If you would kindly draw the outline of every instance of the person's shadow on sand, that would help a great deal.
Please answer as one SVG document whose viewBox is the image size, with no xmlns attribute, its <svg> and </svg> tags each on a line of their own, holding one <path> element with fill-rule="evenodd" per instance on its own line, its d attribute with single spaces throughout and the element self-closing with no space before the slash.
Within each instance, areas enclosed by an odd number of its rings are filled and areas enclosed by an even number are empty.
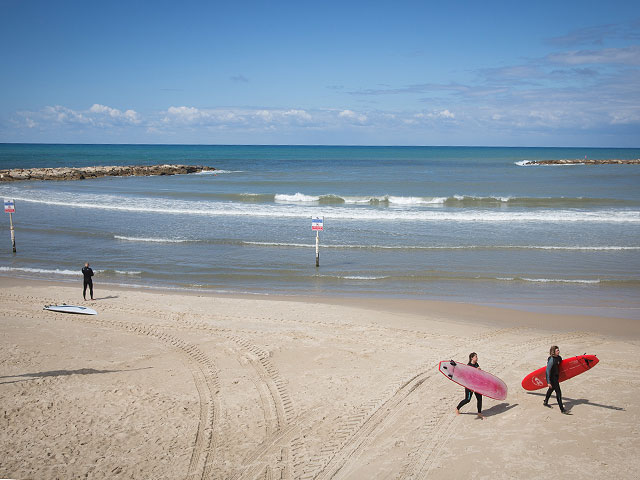
<svg viewBox="0 0 640 480">
<path fill-rule="evenodd" d="M 519 405 L 517 404 L 510 404 L 506 402 L 502 402 L 504 403 L 497 404 L 485 410 L 481 413 L 486 417 L 502 414 Z"/>
<path fill-rule="evenodd" d="M 614 410 L 621 411 L 625 411 L 624 408 L 611 405 L 606 405 L 592 402 L 587 399 L 574 399 L 563 396 L 562 397 L 565 408 L 568 413 L 575 405 L 586 405 L 609 409 Z M 545 393 L 527 392 L 530 395 L 534 395 L 543 397 L 546 395 Z M 553 400 L 553 394 L 550 400 Z"/>
<path fill-rule="evenodd" d="M 482 411 L 482 416 L 487 417 L 498 415 L 506 412 L 515 407 L 519 404 L 510 404 L 505 402 L 493 406 L 487 409 Z M 461 415 L 477 415 L 477 413 L 472 411 L 466 412 L 460 412 Z"/>
<path fill-rule="evenodd" d="M 154 367 L 145 367 L 141 368 L 120 370 L 106 370 L 86 369 L 86 368 L 75 370 L 60 370 L 14 375 L 0 376 L 0 379 L 13 378 L 19 378 L 26 377 L 31 379 L 47 377 L 51 377 L 75 375 L 103 374 L 106 373 L 117 373 L 127 371 L 132 371 L 148 369 Z M 0 384 L 6 384 L 23 382 L 29 380 L 10 380 L 12 381 L 0 382 Z"/>
<path fill-rule="evenodd" d="M 119 298 L 119 296 L 115 296 L 111 295 L 112 296 L 101 297 L 97 297 L 93 299 L 92 300 L 92 301 L 103 300 Z"/>
</svg>

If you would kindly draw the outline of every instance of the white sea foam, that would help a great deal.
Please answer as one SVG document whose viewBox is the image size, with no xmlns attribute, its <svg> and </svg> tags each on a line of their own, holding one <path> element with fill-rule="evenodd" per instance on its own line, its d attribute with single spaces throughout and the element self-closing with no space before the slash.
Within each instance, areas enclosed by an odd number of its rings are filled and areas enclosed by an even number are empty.
<svg viewBox="0 0 640 480">
<path fill-rule="evenodd" d="M 566 283 L 589 284 L 599 284 L 601 280 L 595 279 L 597 280 L 575 279 L 558 279 L 536 278 L 529 278 L 523 277 L 522 279 L 523 281 L 543 283 Z"/>
<path fill-rule="evenodd" d="M 345 276 L 341 278 L 343 278 L 349 280 L 381 280 L 386 278 L 390 278 L 387 276 Z"/>
<path fill-rule="evenodd" d="M 533 245 L 427 245 L 383 245 L 373 244 L 369 245 L 359 244 L 322 244 L 322 248 L 335 249 L 366 249 L 399 250 L 551 250 L 574 251 L 640 251 L 640 246 L 555 246 Z M 300 243 L 278 242 L 266 242 L 245 241 L 241 242 L 246 245 L 273 247 L 302 248 L 315 248 L 315 243 L 304 244 Z"/>
<path fill-rule="evenodd" d="M 307 203 L 318 202 L 321 198 L 318 196 L 312 196 L 303 194 L 299 192 L 293 195 L 283 194 L 276 194 L 274 198 L 276 202 L 299 203 Z"/>
<path fill-rule="evenodd" d="M 193 174 L 196 175 L 210 175 L 227 174 L 240 173 L 244 173 L 244 171 L 237 171 L 221 170 L 217 170 L 209 171 L 211 170 L 207 171 L 203 171 Z"/>
<path fill-rule="evenodd" d="M 452 198 L 458 201 L 465 201 L 469 200 L 474 201 L 487 201 L 487 200 L 491 201 L 508 202 L 514 199 L 513 197 L 505 196 L 477 196 L 461 195 L 456 194 Z"/>
<path fill-rule="evenodd" d="M 46 269 L 23 267 L 8 267 L 0 266 L 0 272 L 20 272 L 37 274 L 42 275 L 55 275 L 78 276 L 83 276 L 80 268 L 77 270 L 53 269 Z"/>
<path fill-rule="evenodd" d="M 112 274 L 121 275 L 126 275 L 124 276 L 130 275 L 134 276 L 141 275 L 143 271 L 133 271 L 121 270 L 101 269 L 94 269 L 95 274 L 106 275 L 114 275 Z"/>
<path fill-rule="evenodd" d="M 417 206 L 422 205 L 443 204 L 447 201 L 447 197 L 410 197 L 385 195 L 381 196 L 344 196 L 333 194 L 329 194 L 317 196 L 296 193 L 295 195 L 281 194 L 276 194 L 274 198 L 276 202 L 301 203 L 311 203 L 321 201 L 327 201 L 342 202 L 346 204 L 384 204 L 410 206 L 415 205 Z"/>
<path fill-rule="evenodd" d="M 390 204 L 403 205 L 422 205 L 437 204 L 441 204 L 446 203 L 447 197 L 413 197 L 393 196 L 389 196 L 388 200 Z"/>
<path fill-rule="evenodd" d="M 133 237 L 117 235 L 114 235 L 114 239 L 136 242 L 141 242 L 164 243 L 181 243 L 188 242 L 191 240 L 183 239 L 160 238 L 148 237 Z"/>
<path fill-rule="evenodd" d="M 246 245 L 264 246 L 277 247 L 300 247 L 304 248 L 315 247 L 315 244 L 305 244 L 293 243 L 271 242 L 262 242 L 246 241 L 241 242 Z"/>
<path fill-rule="evenodd" d="M 378 249 L 401 250 L 503 250 L 552 250 L 575 251 L 640 251 L 640 246 L 553 246 L 531 245 L 437 245 L 383 245 L 373 244 L 369 245 L 357 244 L 323 244 L 321 248 L 346 249 Z M 287 247 L 302 248 L 314 248 L 315 244 L 310 243 L 308 244 L 281 242 L 262 242 L 244 241 L 243 244 L 261 246 Z"/>
<path fill-rule="evenodd" d="M 514 248 L 529 249 L 552 250 L 564 250 L 599 251 L 609 251 L 640 250 L 640 247 L 636 246 L 508 246 L 502 247 L 498 246 L 494 248 Z"/>
<path fill-rule="evenodd" d="M 585 165 L 585 163 L 555 163 L 545 164 L 535 163 L 535 161 L 524 160 L 520 161 L 514 162 L 515 165 L 520 166 L 545 166 L 552 167 L 556 166 L 560 167 L 567 166 L 572 166 Z"/>
<path fill-rule="evenodd" d="M 346 197 L 341 197 L 346 204 L 366 204 L 378 201 L 378 202 L 384 199 L 384 197 L 361 196 L 344 196 Z"/>
<path fill-rule="evenodd" d="M 49 269 L 25 267 L 12 267 L 0 266 L 0 272 L 19 273 L 25 273 L 41 275 L 57 275 L 81 277 L 82 273 L 80 267 L 78 270 L 56 269 Z M 114 273 L 118 275 L 141 275 L 141 271 L 111 270 L 99 269 L 95 269 L 94 272 L 99 275 L 102 274 L 107 274 Z"/>
<path fill-rule="evenodd" d="M 586 284 L 599 284 L 601 280 L 597 279 L 560 279 L 538 278 L 516 277 L 498 277 L 497 280 L 504 281 L 520 281 L 538 283 L 563 283 Z"/>
<path fill-rule="evenodd" d="M 563 223 L 573 222 L 592 223 L 640 223 L 640 210 L 604 209 L 600 210 L 558 209 L 499 210 L 487 208 L 467 209 L 428 209 L 424 208 L 382 209 L 355 208 L 342 205 L 323 205 L 321 210 L 315 205 L 304 205 L 316 202 L 319 197 L 308 196 L 301 193 L 291 196 L 292 200 L 280 199 L 286 203 L 266 204 L 251 204 L 232 202 L 192 201 L 137 197 L 124 198 L 113 195 L 94 195 L 40 191 L 30 191 L 27 197 L 23 189 L 1 188 L 0 193 L 19 202 L 71 208 L 89 209 L 93 211 L 133 212 L 149 214 L 178 215 L 257 217 L 274 218 L 309 218 L 320 215 L 335 219 L 365 221 L 442 221 L 488 223 L 526 222 Z"/>
</svg>

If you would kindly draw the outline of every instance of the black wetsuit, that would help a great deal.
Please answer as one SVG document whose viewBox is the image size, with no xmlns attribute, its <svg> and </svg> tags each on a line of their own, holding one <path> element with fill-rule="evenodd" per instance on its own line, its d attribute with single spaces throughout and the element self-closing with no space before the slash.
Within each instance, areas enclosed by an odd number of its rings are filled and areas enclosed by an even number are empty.
<svg viewBox="0 0 640 480">
<path fill-rule="evenodd" d="M 477 400 L 477 410 L 480 415 L 482 408 L 482 395 L 469 389 L 465 388 L 465 398 L 458 404 L 457 409 L 458 411 L 463 406 L 470 402 L 474 392 Z M 479 363 L 473 363 L 469 362 L 467 365 L 477 368 L 479 367 Z"/>
<path fill-rule="evenodd" d="M 90 267 L 86 266 L 82 268 L 82 272 L 84 277 L 84 281 L 83 296 L 86 301 L 86 292 L 88 286 L 90 290 L 91 299 L 93 299 L 93 288 L 92 277 L 94 274 L 93 270 Z"/>
<path fill-rule="evenodd" d="M 545 397 L 544 404 L 547 405 L 552 392 L 555 390 L 557 400 L 561 411 L 564 412 L 565 410 L 562 400 L 562 395 L 559 383 L 559 366 L 562 361 L 562 356 L 553 357 L 555 356 L 549 356 L 546 371 L 547 382 L 549 386 Z"/>
</svg>

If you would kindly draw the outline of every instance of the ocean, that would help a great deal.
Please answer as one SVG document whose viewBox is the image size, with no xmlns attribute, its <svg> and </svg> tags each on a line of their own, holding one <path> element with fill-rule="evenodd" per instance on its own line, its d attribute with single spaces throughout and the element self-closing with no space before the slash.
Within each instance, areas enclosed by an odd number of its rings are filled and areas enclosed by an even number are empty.
<svg viewBox="0 0 640 480">
<path fill-rule="evenodd" d="M 212 166 L 216 172 L 173 176 L 104 178 L 75 181 L 37 181 L 0 183 L 0 196 L 15 200 L 16 255 L 11 250 L 8 213 L 0 222 L 0 275 L 78 282 L 80 295 L 82 265 L 88 261 L 94 267 L 96 291 L 104 284 L 241 294 L 418 298 L 508 306 L 536 311 L 606 315 L 640 319 L 640 165 L 614 165 L 530 166 L 526 162 L 548 159 L 640 159 L 640 149 L 439 147 L 109 145 L 64 145 L 0 144 L 0 169 L 11 168 L 181 163 Z M 311 217 L 324 217 L 324 230 L 319 233 L 319 267 L 315 255 L 316 232 L 311 229 Z"/>
</svg>

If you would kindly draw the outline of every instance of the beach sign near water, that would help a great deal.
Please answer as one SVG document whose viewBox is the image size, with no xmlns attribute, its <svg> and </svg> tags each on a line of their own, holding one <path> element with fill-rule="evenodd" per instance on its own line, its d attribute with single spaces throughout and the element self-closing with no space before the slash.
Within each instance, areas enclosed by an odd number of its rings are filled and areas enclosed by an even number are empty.
<svg viewBox="0 0 640 480">
<path fill-rule="evenodd" d="M 316 267 L 319 267 L 319 231 L 323 231 L 324 217 L 312 217 L 312 231 L 316 231 Z"/>
<path fill-rule="evenodd" d="M 12 214 L 15 213 L 15 203 L 13 199 L 4 199 L 4 209 L 5 213 L 9 213 L 10 223 L 10 231 L 12 244 L 12 248 L 14 253 L 16 252 L 15 233 L 13 224 L 12 219 Z"/>
<path fill-rule="evenodd" d="M 312 231 L 323 231 L 323 217 L 312 217 Z"/>
</svg>

